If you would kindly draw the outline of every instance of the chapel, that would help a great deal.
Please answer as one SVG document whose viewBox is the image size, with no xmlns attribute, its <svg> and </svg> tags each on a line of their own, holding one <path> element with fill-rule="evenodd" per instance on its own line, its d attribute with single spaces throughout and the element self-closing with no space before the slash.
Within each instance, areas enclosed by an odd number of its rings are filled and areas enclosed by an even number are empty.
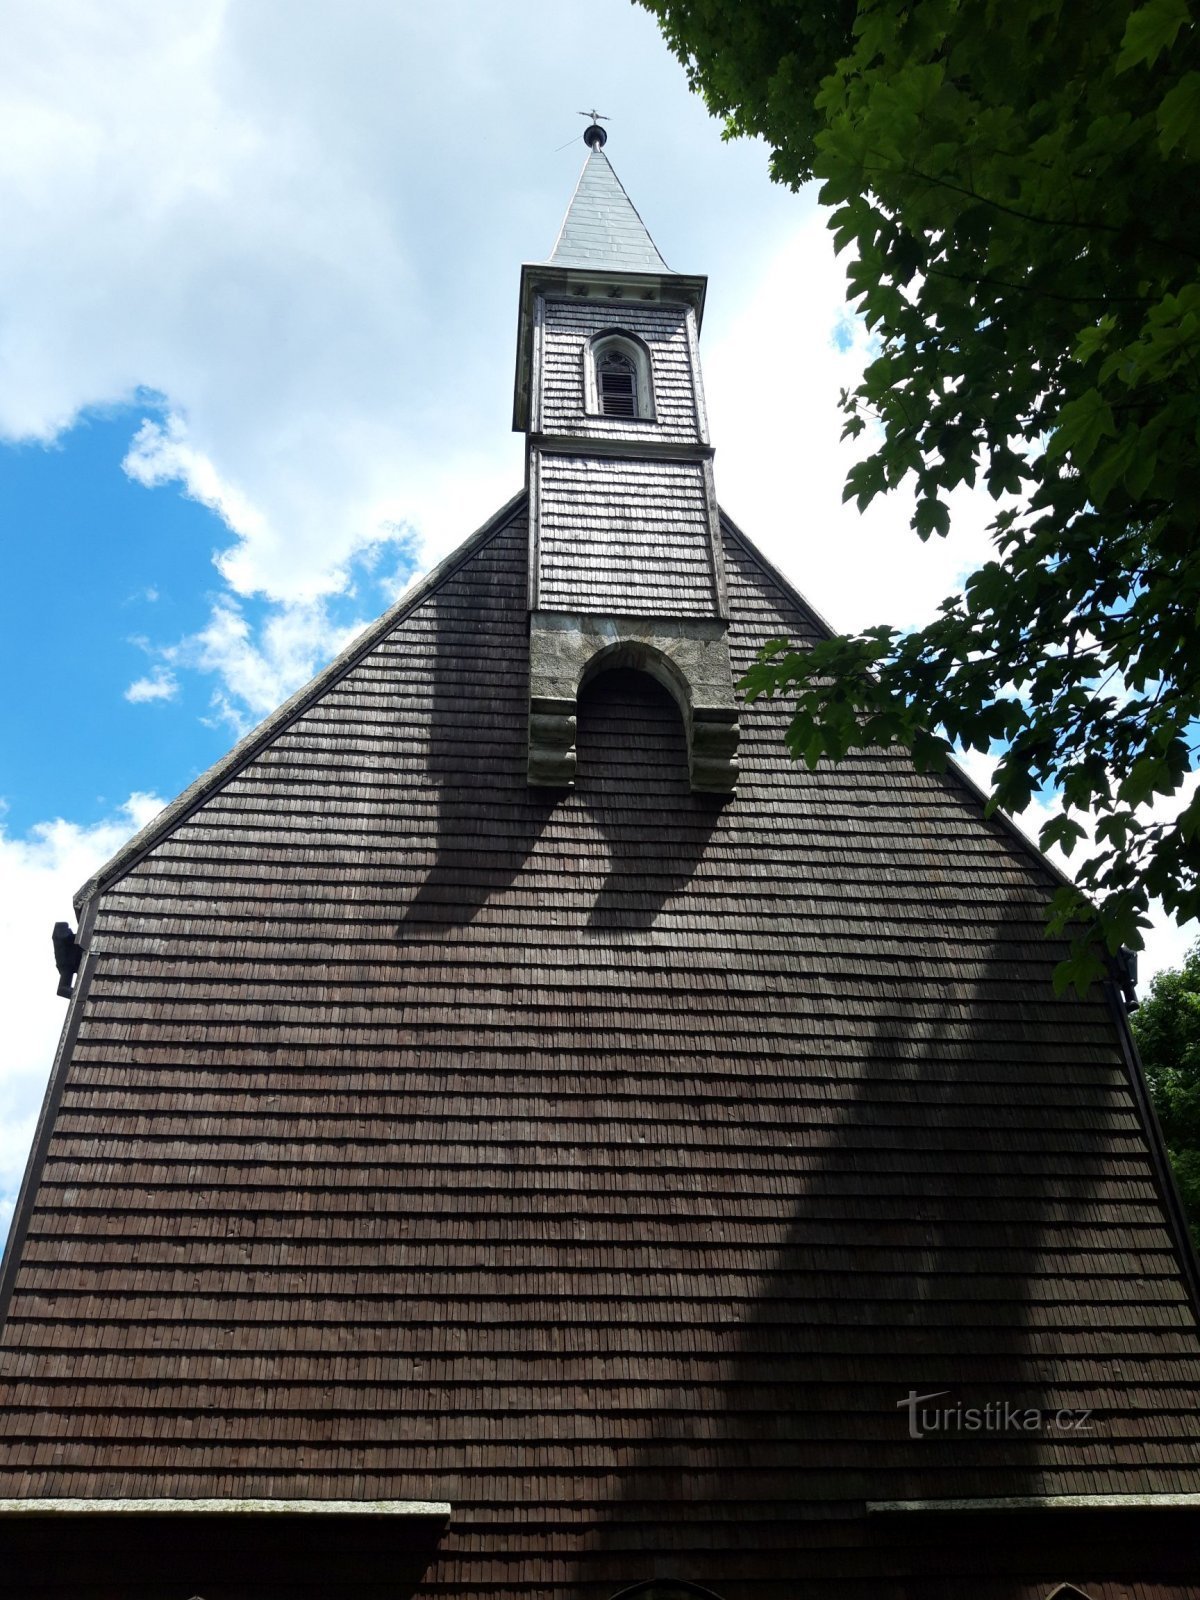
<svg viewBox="0 0 1200 1600">
<path fill-rule="evenodd" d="M 1043 932 L 1055 871 L 957 770 L 919 774 L 902 752 L 863 751 L 812 771 L 788 758 L 786 704 L 745 698 L 738 685 L 767 640 L 815 641 L 826 626 L 718 504 L 698 348 L 706 279 L 669 269 L 613 171 L 599 124 L 550 259 L 521 268 L 514 424 L 526 437 L 526 485 L 318 676 L 173 803 L 82 889 L 60 950 L 68 1010 L 0 1281 L 0 1595 L 39 1600 L 1187 1600 L 1200 1595 L 1200 1302 L 1195 1261 L 1128 1027 L 1126 984 L 1056 998 L 1050 977 L 1064 950 Z"/>
</svg>

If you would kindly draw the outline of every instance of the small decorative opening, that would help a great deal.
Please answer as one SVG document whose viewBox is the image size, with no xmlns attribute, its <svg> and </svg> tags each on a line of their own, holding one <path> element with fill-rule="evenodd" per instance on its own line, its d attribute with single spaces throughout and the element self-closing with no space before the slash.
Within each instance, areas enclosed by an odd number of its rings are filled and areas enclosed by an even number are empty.
<svg viewBox="0 0 1200 1600">
<path fill-rule="evenodd" d="M 598 386 L 601 413 L 608 416 L 633 417 L 638 416 L 637 401 L 637 374 L 633 361 L 620 350 L 609 348 L 601 357 L 597 365 Z"/>
</svg>

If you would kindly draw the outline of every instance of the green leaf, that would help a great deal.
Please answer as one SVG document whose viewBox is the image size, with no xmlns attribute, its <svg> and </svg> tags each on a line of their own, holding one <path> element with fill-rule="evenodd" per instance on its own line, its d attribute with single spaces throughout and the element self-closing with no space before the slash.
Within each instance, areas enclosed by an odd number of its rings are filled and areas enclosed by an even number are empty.
<svg viewBox="0 0 1200 1600">
<path fill-rule="evenodd" d="M 952 748 L 948 741 L 921 728 L 913 731 L 911 746 L 914 763 L 918 771 L 944 771 Z"/>
<path fill-rule="evenodd" d="M 1112 447 L 1101 451 L 1091 462 L 1087 479 L 1093 499 L 1098 503 L 1104 502 L 1115 486 L 1122 481 L 1127 484 L 1135 468 L 1152 474 L 1156 454 L 1145 440 L 1141 431 L 1131 427 L 1120 434 Z"/>
<path fill-rule="evenodd" d="M 842 496 L 843 502 L 852 498 L 856 500 L 859 511 L 863 511 L 875 496 L 884 490 L 885 484 L 885 472 L 883 460 L 875 454 L 854 465 L 848 473 Z"/>
<path fill-rule="evenodd" d="M 1076 399 L 1067 402 L 1060 410 L 1057 423 L 1047 448 L 1047 455 L 1053 459 L 1069 454 L 1077 467 L 1086 464 L 1102 438 L 1116 433 L 1111 406 L 1097 390 L 1092 388 Z"/>
<path fill-rule="evenodd" d="M 1081 330 L 1077 337 L 1075 354 L 1078 361 L 1085 363 L 1104 348 L 1116 325 L 1116 318 L 1111 314 L 1106 314 L 1096 323 Z"/>
<path fill-rule="evenodd" d="M 1200 72 L 1189 72 L 1164 96 L 1157 114 L 1160 147 L 1165 155 L 1177 148 L 1188 160 L 1195 161 L 1200 154 Z"/>
<path fill-rule="evenodd" d="M 934 497 L 925 497 L 917 501 L 912 525 L 923 540 L 927 539 L 934 533 L 944 536 L 950 532 L 950 511 L 943 501 Z"/>
<path fill-rule="evenodd" d="M 1064 814 L 1053 818 L 1043 825 L 1039 835 L 1040 848 L 1045 852 L 1056 845 L 1060 847 L 1065 855 L 1070 855 L 1076 843 L 1087 835 L 1085 828 L 1075 820 Z"/>
<path fill-rule="evenodd" d="M 1184 840 L 1189 843 L 1195 839 L 1200 831 L 1200 792 L 1198 792 L 1178 817 L 1177 824 Z"/>
<path fill-rule="evenodd" d="M 1061 996 L 1069 988 L 1073 987 L 1078 995 L 1085 996 L 1093 984 L 1103 980 L 1107 974 L 1107 966 L 1099 949 L 1093 946 L 1087 946 L 1073 953 L 1055 968 L 1052 981 L 1055 994 Z"/>
<path fill-rule="evenodd" d="M 1127 22 L 1115 68 L 1116 73 L 1120 74 L 1139 64 L 1151 66 L 1162 50 L 1170 48 L 1180 28 L 1190 21 L 1186 0 L 1149 0 L 1146 4 L 1131 13 Z"/>
<path fill-rule="evenodd" d="M 1148 754 L 1136 759 L 1118 789 L 1118 797 L 1124 803 L 1135 806 L 1142 804 L 1155 792 L 1171 793 L 1176 786 L 1166 762 L 1159 757 Z"/>
</svg>

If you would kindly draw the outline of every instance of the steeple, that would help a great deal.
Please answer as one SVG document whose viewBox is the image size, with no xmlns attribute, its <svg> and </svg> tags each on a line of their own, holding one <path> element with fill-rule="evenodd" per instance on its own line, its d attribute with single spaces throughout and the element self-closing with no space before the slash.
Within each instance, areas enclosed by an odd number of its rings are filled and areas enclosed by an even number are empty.
<svg viewBox="0 0 1200 1600">
<path fill-rule="evenodd" d="M 538 427 L 530 409 L 539 398 L 531 385 L 531 366 L 535 341 L 535 314 L 540 296 L 549 294 L 577 299 L 639 300 L 689 306 L 692 311 L 693 336 L 698 334 L 702 322 L 707 277 L 674 272 L 667 265 L 602 148 L 607 136 L 596 121 L 582 135 L 589 151 L 549 259 L 522 267 L 513 425 L 518 432 Z M 696 387 L 700 384 L 698 357 L 695 366 Z"/>
<path fill-rule="evenodd" d="M 637 211 L 617 177 L 599 142 L 594 142 L 585 163 L 550 258 L 550 263 L 565 267 L 600 268 L 617 271 L 668 273 L 668 268 Z"/>
<path fill-rule="evenodd" d="M 575 707 L 580 686 L 606 666 L 634 666 L 657 678 L 674 695 L 686 726 L 692 789 L 728 794 L 737 779 L 738 716 L 726 636 L 725 575 L 697 341 L 706 279 L 670 271 L 603 152 L 605 132 L 594 119 L 584 136 L 590 150 L 549 261 L 522 268 L 514 426 L 528 434 L 530 697 L 528 778 L 535 786 L 570 787 L 575 773 Z"/>
</svg>

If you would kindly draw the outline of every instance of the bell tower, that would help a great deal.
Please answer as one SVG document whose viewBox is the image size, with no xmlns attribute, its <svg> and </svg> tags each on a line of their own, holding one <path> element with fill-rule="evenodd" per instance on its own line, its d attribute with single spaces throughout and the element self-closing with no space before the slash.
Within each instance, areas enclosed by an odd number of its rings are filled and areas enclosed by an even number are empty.
<svg viewBox="0 0 1200 1600">
<path fill-rule="evenodd" d="M 604 154 L 605 132 L 595 121 L 583 135 L 590 151 L 549 261 L 522 267 L 514 428 L 527 434 L 530 653 L 529 782 L 539 786 L 570 787 L 575 771 L 575 703 L 582 684 L 607 666 L 633 666 L 653 674 L 680 705 L 687 733 L 691 786 L 696 791 L 731 793 L 737 779 L 738 713 L 728 650 L 726 589 L 698 347 L 706 279 L 669 270 Z"/>
</svg>

